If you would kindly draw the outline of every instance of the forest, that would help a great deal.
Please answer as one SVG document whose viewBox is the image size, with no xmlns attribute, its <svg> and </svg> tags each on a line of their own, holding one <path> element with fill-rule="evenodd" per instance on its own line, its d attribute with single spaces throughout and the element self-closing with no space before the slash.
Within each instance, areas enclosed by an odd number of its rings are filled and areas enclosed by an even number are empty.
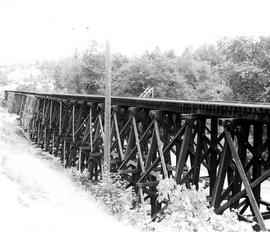
<svg viewBox="0 0 270 232">
<path fill-rule="evenodd" d="M 255 39 L 251 37 L 237 37 L 233 38 L 225 37 L 212 44 L 207 44 L 195 49 L 191 47 L 187 47 L 181 55 L 177 55 L 174 50 L 162 51 L 157 47 L 152 51 L 145 51 L 141 56 L 129 57 L 118 53 L 112 54 L 112 96 L 138 96 L 148 87 L 154 87 L 154 97 L 161 98 L 186 99 L 190 100 L 254 102 L 268 102 L 270 98 L 270 37 L 261 37 Z M 33 64 L 0 67 L 0 85 L 4 85 L 11 81 L 14 76 L 23 74 L 23 82 L 18 82 L 15 89 L 20 90 L 90 94 L 103 94 L 104 88 L 105 66 L 105 56 L 104 47 L 95 41 L 91 41 L 87 50 L 74 52 L 72 56 L 50 61 L 37 61 Z"/>
</svg>

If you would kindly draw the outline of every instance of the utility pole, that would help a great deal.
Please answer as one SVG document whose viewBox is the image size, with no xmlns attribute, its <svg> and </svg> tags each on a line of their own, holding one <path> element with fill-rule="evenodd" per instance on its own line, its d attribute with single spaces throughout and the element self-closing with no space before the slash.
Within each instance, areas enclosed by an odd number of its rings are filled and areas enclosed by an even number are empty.
<svg viewBox="0 0 270 232">
<path fill-rule="evenodd" d="M 110 140 L 111 142 L 110 135 L 110 130 L 111 124 L 110 126 L 111 110 L 111 55 L 110 44 L 109 40 L 107 40 L 106 47 L 106 67 L 105 88 L 105 114 L 104 123 L 105 127 L 104 144 L 104 175 L 105 181 L 109 182 L 110 174 Z"/>
</svg>

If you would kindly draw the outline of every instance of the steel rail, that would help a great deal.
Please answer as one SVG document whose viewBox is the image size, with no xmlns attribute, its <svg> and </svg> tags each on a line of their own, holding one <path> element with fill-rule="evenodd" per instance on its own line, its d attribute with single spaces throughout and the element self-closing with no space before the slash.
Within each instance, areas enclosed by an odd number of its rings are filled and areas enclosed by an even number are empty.
<svg viewBox="0 0 270 232">
<path fill-rule="evenodd" d="M 203 101 L 189 100 L 148 98 L 130 97 L 120 97 L 112 96 L 112 105 L 119 105 L 129 107 L 135 107 L 156 110 L 168 111 L 180 113 L 185 114 L 193 114 L 202 115 L 208 117 L 214 117 L 235 118 L 253 120 L 263 121 L 270 122 L 270 104 L 266 103 L 258 103 L 254 102 L 250 103 L 228 102 L 216 101 Z M 89 102 L 104 103 L 105 97 L 101 95 L 68 94 L 58 93 L 49 93 L 35 92 L 23 91 L 5 90 L 5 96 L 8 96 L 9 93 L 13 94 L 32 95 L 41 98 L 56 99 L 60 101 L 78 101 Z"/>
</svg>

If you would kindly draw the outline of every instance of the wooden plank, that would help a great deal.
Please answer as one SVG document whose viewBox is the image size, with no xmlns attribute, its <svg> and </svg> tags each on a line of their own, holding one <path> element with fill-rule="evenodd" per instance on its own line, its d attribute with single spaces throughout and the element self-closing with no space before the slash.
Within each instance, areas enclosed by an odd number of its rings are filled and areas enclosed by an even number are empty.
<svg viewBox="0 0 270 232">
<path fill-rule="evenodd" d="M 193 167 L 189 170 L 188 171 L 185 175 L 180 181 L 179 184 L 181 185 L 185 183 L 186 185 L 189 181 L 189 179 L 194 169 L 194 167 Z"/>
<path fill-rule="evenodd" d="M 141 176 L 138 181 L 139 182 L 143 182 L 144 178 L 148 175 L 149 175 L 149 174 L 153 169 L 154 168 L 158 165 L 160 161 L 160 157 L 157 157 L 149 168 L 145 170 L 145 171 Z"/>
<path fill-rule="evenodd" d="M 175 178 L 176 182 L 179 183 L 181 179 L 181 176 L 183 171 L 184 165 L 186 161 L 188 153 L 188 149 L 190 144 L 190 140 L 192 137 L 192 130 L 190 126 L 186 126 L 183 141 L 181 147 L 177 164 L 177 168 Z"/>
<path fill-rule="evenodd" d="M 77 124 L 78 128 L 76 128 L 75 135 L 75 137 L 84 126 L 87 121 L 88 121 L 89 117 L 89 115 L 87 115 L 84 120 L 80 123 L 78 122 Z"/>
<path fill-rule="evenodd" d="M 131 126 L 131 130 L 130 131 L 127 145 L 124 159 L 119 167 L 119 169 L 123 169 L 124 167 L 130 159 L 134 153 L 133 150 L 135 151 L 135 149 L 132 150 L 133 146 L 134 148 L 135 143 L 135 139 L 134 130 L 133 126 Z M 136 145 L 135 148 L 137 149 Z"/>
<path fill-rule="evenodd" d="M 185 131 L 186 124 L 184 124 L 177 132 L 170 142 L 167 144 L 163 150 L 163 153 L 165 153 L 169 151 L 175 144 L 177 140 L 181 135 L 182 137 L 182 135 Z"/>
<path fill-rule="evenodd" d="M 127 169 L 123 170 L 118 170 L 118 173 L 121 174 L 129 174 L 127 173 L 135 174 L 139 174 L 141 172 L 140 169 Z"/>
<path fill-rule="evenodd" d="M 147 156 L 146 161 L 145 167 L 146 171 L 151 165 L 151 161 L 152 162 L 155 157 L 156 159 L 157 144 L 157 140 L 155 138 L 155 132 L 154 129 L 152 135 L 150 145 Z"/>
<path fill-rule="evenodd" d="M 100 129 L 100 132 L 102 136 L 103 142 L 104 140 L 104 136 L 105 136 L 103 127 L 101 115 L 99 113 L 98 117 Z"/>
<path fill-rule="evenodd" d="M 234 182 L 233 180 L 232 182 L 230 182 L 226 190 L 222 192 L 221 196 L 219 197 L 217 205 L 220 205 L 223 200 L 227 198 L 225 197 L 228 197 L 229 193 L 232 191 Z"/>
<path fill-rule="evenodd" d="M 137 166 L 137 162 L 133 161 L 134 160 L 129 160 L 127 166 L 132 166 L 136 168 Z"/>
<path fill-rule="evenodd" d="M 150 182 L 142 183 L 137 183 L 137 185 L 139 188 L 148 187 L 157 186 L 159 183 L 159 181 L 148 181 Z"/>
<path fill-rule="evenodd" d="M 161 180 L 162 178 L 158 173 L 152 170 L 153 171 L 150 171 L 149 175 L 153 176 L 154 177 L 158 180 Z"/>
<path fill-rule="evenodd" d="M 122 145 L 121 139 L 119 131 L 118 123 L 116 113 L 114 113 L 113 116 L 115 127 L 117 139 L 118 144 L 118 148 L 120 155 L 122 161 L 124 158 L 123 150 Z"/>
<path fill-rule="evenodd" d="M 139 136 L 138 134 L 136 120 L 134 116 L 133 118 L 133 125 L 135 138 L 137 150 L 138 151 L 138 155 L 141 171 L 142 169 L 142 173 L 146 172 L 145 171 L 144 163 L 141 149 L 140 144 Z"/>
<path fill-rule="evenodd" d="M 168 178 L 168 173 L 165 161 L 163 154 L 163 145 L 161 141 L 159 133 L 158 124 L 155 118 L 154 120 L 154 126 L 155 132 L 158 148 L 158 152 L 160 157 L 162 169 L 163 169 L 163 174 L 165 178 Z"/>
<path fill-rule="evenodd" d="M 229 160 L 231 159 L 231 155 L 229 150 L 228 143 L 225 141 L 224 147 L 222 153 L 217 176 L 215 184 L 213 189 L 212 200 L 211 205 L 215 208 L 217 208 L 219 205 L 219 199 L 221 195 L 223 188 L 225 178 L 227 169 L 229 164 Z"/>
</svg>

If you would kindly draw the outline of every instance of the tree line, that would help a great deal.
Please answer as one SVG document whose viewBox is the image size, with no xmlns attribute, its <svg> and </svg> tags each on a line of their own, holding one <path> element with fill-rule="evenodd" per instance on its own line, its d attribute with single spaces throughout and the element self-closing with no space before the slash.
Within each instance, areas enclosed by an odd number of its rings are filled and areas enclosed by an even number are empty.
<svg viewBox="0 0 270 232">
<path fill-rule="evenodd" d="M 246 102 L 268 102 L 270 97 L 270 37 L 262 37 L 255 39 L 248 37 L 244 37 L 228 38 L 226 37 L 212 44 L 204 45 L 196 49 L 190 48 L 186 48 L 182 55 L 177 55 L 173 50 L 167 51 L 161 51 L 158 47 L 152 51 L 147 51 L 140 56 L 130 58 L 122 54 L 112 54 L 112 94 L 115 96 L 138 96 L 148 87 L 154 87 L 155 91 L 155 97 L 160 98 L 168 98 L 198 100 L 219 100 Z M 35 63 L 36 65 L 45 75 L 53 80 L 55 91 L 62 92 L 89 94 L 103 94 L 104 89 L 105 69 L 105 56 L 104 49 L 93 40 L 89 48 L 81 52 L 74 52 L 73 57 L 66 57 L 58 60 Z M 22 90 L 35 90 L 35 86 L 23 86 L 17 87 Z"/>
</svg>

